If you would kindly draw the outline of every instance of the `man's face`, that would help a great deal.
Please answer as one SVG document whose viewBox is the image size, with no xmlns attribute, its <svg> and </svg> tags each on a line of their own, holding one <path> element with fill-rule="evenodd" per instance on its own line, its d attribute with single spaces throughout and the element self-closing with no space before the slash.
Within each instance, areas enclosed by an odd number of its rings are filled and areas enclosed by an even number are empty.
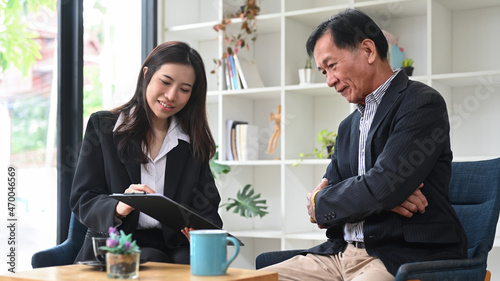
<svg viewBox="0 0 500 281">
<path fill-rule="evenodd" d="M 335 44 L 331 33 L 328 32 L 318 39 L 314 49 L 314 55 L 316 63 L 320 72 L 326 77 L 328 86 L 332 87 L 346 99 L 349 103 L 364 104 L 366 96 L 371 93 L 370 82 L 371 77 L 366 54 L 363 50 L 362 46 L 353 50 L 349 49 L 339 49 Z"/>
</svg>

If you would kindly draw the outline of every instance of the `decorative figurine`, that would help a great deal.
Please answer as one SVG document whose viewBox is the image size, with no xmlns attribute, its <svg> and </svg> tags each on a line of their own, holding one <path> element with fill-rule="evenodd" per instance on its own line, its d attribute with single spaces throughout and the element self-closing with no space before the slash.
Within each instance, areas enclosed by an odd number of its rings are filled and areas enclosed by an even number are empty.
<svg viewBox="0 0 500 281">
<path fill-rule="evenodd" d="M 273 133 L 269 141 L 268 149 L 267 149 L 266 153 L 269 154 L 274 154 L 276 149 L 277 142 L 279 138 L 281 131 L 281 105 L 277 105 L 277 113 L 271 113 L 270 116 L 270 121 L 275 121 L 275 128 Z"/>
</svg>

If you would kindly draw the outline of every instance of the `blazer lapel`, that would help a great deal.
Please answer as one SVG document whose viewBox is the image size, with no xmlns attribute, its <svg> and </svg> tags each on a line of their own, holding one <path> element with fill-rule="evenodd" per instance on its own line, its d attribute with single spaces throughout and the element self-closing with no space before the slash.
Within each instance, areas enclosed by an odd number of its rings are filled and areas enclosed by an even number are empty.
<svg viewBox="0 0 500 281">
<path fill-rule="evenodd" d="M 358 164 L 359 142 L 359 132 L 360 114 L 358 110 L 356 108 L 356 111 L 353 115 L 351 126 L 350 146 L 350 154 L 348 155 L 354 155 L 357 157 L 350 157 L 351 165 L 350 164 L 351 168 L 352 175 L 358 175 Z"/>
<path fill-rule="evenodd" d="M 136 161 L 125 161 L 127 162 L 123 162 L 127 171 L 129 177 L 132 184 L 139 184 L 141 183 L 140 164 Z"/>
<path fill-rule="evenodd" d="M 189 143 L 179 140 L 178 145 L 171 150 L 167 155 L 167 160 L 165 176 L 164 193 L 165 196 L 173 199 L 180 185 L 180 181 L 183 169 L 184 169 L 188 155 L 190 155 L 189 151 L 190 147 Z"/>
<path fill-rule="evenodd" d="M 381 102 L 378 107 L 371 125 L 370 130 L 367 137 L 367 144 L 365 150 L 365 160 L 366 170 L 372 169 L 371 150 L 371 145 L 369 145 L 372 141 L 374 134 L 384 119 L 387 114 L 394 105 L 396 100 L 400 97 L 400 93 L 407 87 L 408 82 L 408 78 L 404 72 L 400 71 L 394 78 L 383 97 Z"/>
<path fill-rule="evenodd" d="M 123 164 L 124 165 L 130 180 L 131 185 L 132 184 L 137 184 L 141 183 L 140 165 L 141 164 L 136 161 L 132 161 L 132 160 L 128 158 L 124 160 L 120 159 L 120 160 Z M 117 147 L 117 145 L 120 139 L 120 137 L 114 136 L 113 139 L 114 139 L 115 147 Z"/>
</svg>

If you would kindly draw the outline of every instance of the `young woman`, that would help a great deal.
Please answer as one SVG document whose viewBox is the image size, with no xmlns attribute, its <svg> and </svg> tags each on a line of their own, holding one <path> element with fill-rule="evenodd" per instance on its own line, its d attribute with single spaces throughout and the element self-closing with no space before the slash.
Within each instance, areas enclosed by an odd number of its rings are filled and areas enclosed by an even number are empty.
<svg viewBox="0 0 500 281">
<path fill-rule="evenodd" d="M 70 207 L 80 221 L 88 227 L 87 235 L 76 261 L 94 260 L 92 236 L 108 236 L 108 227 L 115 226 L 127 233 L 133 233 L 133 237 L 141 248 L 141 260 L 189 264 L 189 252 L 188 229 L 175 230 L 117 200 L 109 198 L 108 194 L 132 192 L 160 193 L 190 208 L 222 228 L 222 221 L 218 213 L 220 198 L 209 165 L 209 159 L 214 156 L 216 147 L 208 125 L 205 108 L 207 85 L 204 64 L 198 52 L 183 42 L 166 42 L 156 47 L 145 60 L 140 71 L 134 96 L 129 102 L 111 111 L 102 111 L 92 114 L 88 122 L 76 170 L 70 198 Z"/>
</svg>

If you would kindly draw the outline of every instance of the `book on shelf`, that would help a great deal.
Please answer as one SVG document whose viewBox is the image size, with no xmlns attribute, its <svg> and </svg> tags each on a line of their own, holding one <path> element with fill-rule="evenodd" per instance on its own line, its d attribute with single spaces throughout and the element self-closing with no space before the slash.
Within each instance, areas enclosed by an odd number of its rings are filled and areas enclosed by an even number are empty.
<svg viewBox="0 0 500 281">
<path fill-rule="evenodd" d="M 249 61 L 244 58 L 240 58 L 235 54 L 229 55 L 223 61 L 223 70 L 225 77 L 225 86 L 227 90 L 234 90 L 243 89 L 265 87 L 261 79 L 257 66 L 254 61 Z"/>
<path fill-rule="evenodd" d="M 250 61 L 242 57 L 240 57 L 236 56 L 237 64 L 239 64 L 241 70 L 240 71 L 241 81 L 245 83 L 247 89 L 248 88 L 257 88 L 264 87 L 264 83 L 262 82 L 260 74 L 258 70 L 257 65 L 254 60 Z"/>
<path fill-rule="evenodd" d="M 241 77 L 241 69 L 238 69 L 238 64 L 235 58 L 236 55 L 231 55 L 232 62 L 233 66 L 236 76 L 236 82 L 238 86 L 238 89 L 244 89 L 242 84 Z"/>
<path fill-rule="evenodd" d="M 232 89 L 232 82 L 230 76 L 227 58 L 225 58 L 222 60 L 222 64 L 225 81 L 226 88 L 227 90 Z"/>
<path fill-rule="evenodd" d="M 246 124 L 241 124 L 236 126 L 237 130 L 237 140 L 236 145 L 238 156 L 239 161 L 257 160 L 258 158 L 259 145 L 258 140 L 258 127 L 254 125 Z"/>
<path fill-rule="evenodd" d="M 242 89 L 248 89 L 248 84 L 247 86 L 246 80 L 239 61 L 237 54 L 234 54 L 233 57 L 234 62 L 236 70 L 238 74 L 239 81 L 241 82 Z"/>
<path fill-rule="evenodd" d="M 240 161 L 257 160 L 259 147 L 258 142 L 258 126 L 248 124 L 248 122 L 243 121 L 227 120 L 226 157 L 227 161 Z"/>
<path fill-rule="evenodd" d="M 233 87 L 232 85 L 232 90 L 238 90 L 241 88 L 240 85 L 237 71 L 234 63 L 234 59 L 232 55 L 229 55 L 228 58 L 228 65 L 230 69 L 230 71 Z"/>
<path fill-rule="evenodd" d="M 233 79 L 234 73 L 234 69 L 233 71 L 231 60 L 229 56 L 228 56 L 226 60 L 226 64 L 229 78 L 230 88 L 229 86 L 228 90 L 234 90 L 236 89 L 234 83 L 234 77 Z"/>
<path fill-rule="evenodd" d="M 236 161 L 237 155 L 232 152 L 236 152 L 236 125 L 240 124 L 241 123 L 246 123 L 246 122 L 231 120 L 227 120 L 226 130 L 227 134 L 226 141 L 226 159 L 229 161 Z"/>
</svg>

